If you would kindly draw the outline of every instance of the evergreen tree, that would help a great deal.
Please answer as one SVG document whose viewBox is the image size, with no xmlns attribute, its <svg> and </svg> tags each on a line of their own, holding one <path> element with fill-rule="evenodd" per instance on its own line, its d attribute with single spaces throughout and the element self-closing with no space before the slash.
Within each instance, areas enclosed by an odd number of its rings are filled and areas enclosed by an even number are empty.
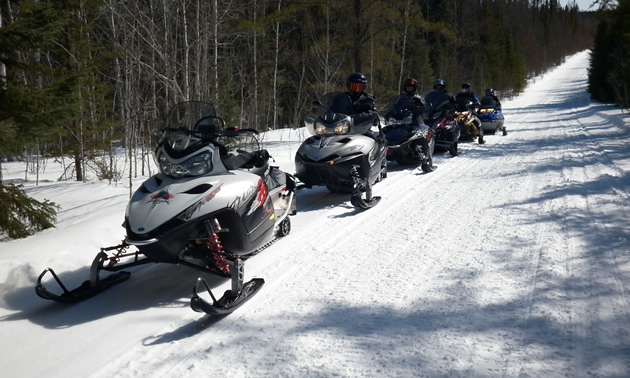
<svg viewBox="0 0 630 378">
<path fill-rule="evenodd" d="M 102 44 L 102 39 L 94 38 L 90 25 L 101 4 L 99 0 L 67 0 L 63 1 L 24 1 L 19 3 L 19 8 L 7 2 L 3 11 L 11 16 L 0 31 L 1 58 L 6 65 L 7 75 L 4 88 L 0 88 L 0 121 L 11 120 L 19 129 L 21 137 L 31 141 L 38 140 L 44 143 L 53 143 L 61 138 L 65 144 L 58 149 L 74 156 L 76 180 L 83 181 L 85 164 L 90 157 L 88 151 L 94 151 L 103 140 L 93 137 L 111 125 L 105 113 L 106 104 L 111 101 L 101 75 L 106 71 L 105 57 L 109 49 Z"/>
<path fill-rule="evenodd" d="M 53 227 L 56 219 L 56 211 L 58 207 L 56 204 L 47 200 L 41 202 L 27 196 L 19 186 L 0 184 L 0 237 L 5 235 L 11 238 L 23 238 L 33 234 L 34 232 Z"/>
</svg>

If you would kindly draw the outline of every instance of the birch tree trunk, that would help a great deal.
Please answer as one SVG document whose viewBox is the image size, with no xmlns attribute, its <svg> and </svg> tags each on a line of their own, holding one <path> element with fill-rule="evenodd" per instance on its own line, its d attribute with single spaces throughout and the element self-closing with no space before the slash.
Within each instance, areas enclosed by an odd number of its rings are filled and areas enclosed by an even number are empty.
<svg viewBox="0 0 630 378">
<path fill-rule="evenodd" d="M 280 32 L 280 23 L 278 20 L 275 27 L 275 53 L 274 58 L 273 81 L 273 94 L 272 92 L 273 100 L 273 108 L 272 113 L 273 115 L 272 128 L 275 129 L 277 128 L 278 112 L 278 97 L 277 82 L 279 58 Z M 281 10 L 282 0 L 278 0 L 278 4 L 277 8 L 278 12 Z"/>
</svg>

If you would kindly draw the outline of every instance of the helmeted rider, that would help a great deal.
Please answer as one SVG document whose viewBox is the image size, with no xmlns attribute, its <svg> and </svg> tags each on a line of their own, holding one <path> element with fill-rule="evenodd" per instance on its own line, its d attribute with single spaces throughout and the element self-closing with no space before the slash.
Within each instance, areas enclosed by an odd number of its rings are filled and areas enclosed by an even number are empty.
<svg viewBox="0 0 630 378">
<path fill-rule="evenodd" d="M 455 97 L 451 93 L 447 92 L 446 87 L 445 81 L 441 79 L 437 79 L 433 84 L 433 90 L 426 95 L 425 100 L 426 106 L 433 112 L 437 110 L 441 111 L 442 109 L 446 112 L 447 116 L 451 119 L 453 118 L 453 113 L 455 101 Z"/>
<path fill-rule="evenodd" d="M 477 129 L 482 133 L 481 128 L 481 122 L 478 117 L 477 110 L 480 105 L 479 99 L 475 93 L 472 89 L 472 85 L 468 82 L 464 82 L 461 86 L 461 90 L 456 96 L 456 100 L 458 104 L 464 105 L 469 100 L 471 104 L 469 106 L 465 106 L 472 112 L 473 116 L 473 122 Z M 485 143 L 482 136 L 479 136 L 479 143 L 481 144 Z"/>
<path fill-rule="evenodd" d="M 356 72 L 349 75 L 346 81 L 347 92 L 345 92 L 350 98 L 352 102 L 352 109 L 353 113 L 351 115 L 354 121 L 355 125 L 362 126 L 370 126 L 378 124 L 378 115 L 374 96 L 366 92 L 368 80 L 364 73 Z M 364 135 L 374 138 L 374 133 L 369 129 Z"/>
<path fill-rule="evenodd" d="M 460 91 L 456 96 L 456 101 L 461 101 L 465 99 L 470 100 L 472 103 L 473 108 L 478 107 L 479 105 L 479 99 L 476 95 L 472 88 L 471 84 L 469 82 L 465 82 L 461 85 L 461 89 Z"/>
<path fill-rule="evenodd" d="M 419 123 L 422 119 L 422 115 L 426 108 L 426 104 L 424 98 L 417 93 L 418 83 L 416 79 L 412 78 L 408 78 L 404 80 L 401 87 L 402 91 L 401 95 L 408 95 L 411 99 L 415 107 L 413 111 L 413 119 L 415 123 Z"/>
<path fill-rule="evenodd" d="M 495 94 L 495 93 L 494 89 L 490 88 L 487 88 L 485 92 L 485 97 L 489 97 L 493 99 L 494 101 L 494 107 L 499 110 L 501 110 L 501 103 L 499 99 Z"/>
</svg>

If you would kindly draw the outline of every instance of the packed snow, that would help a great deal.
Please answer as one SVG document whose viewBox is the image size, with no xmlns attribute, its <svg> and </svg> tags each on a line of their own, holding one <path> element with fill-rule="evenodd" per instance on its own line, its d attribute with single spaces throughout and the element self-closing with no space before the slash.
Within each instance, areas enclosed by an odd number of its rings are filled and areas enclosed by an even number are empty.
<svg viewBox="0 0 630 378">
<path fill-rule="evenodd" d="M 34 286 L 40 271 L 52 266 L 69 288 L 77 286 L 89 277 L 89 267 L 99 248 L 117 244 L 124 238 L 123 219 L 130 189 L 128 184 L 58 182 L 62 168 L 49 161 L 37 185 L 22 163 L 2 163 L 4 182 L 24 183 L 28 195 L 60 204 L 57 226 L 26 239 L 0 242 L 0 375 L 7 377 L 558 377 L 630 377 L 630 148 L 630 116 L 613 106 L 592 102 L 586 90 L 589 51 L 570 56 L 564 64 L 531 81 L 521 96 L 503 102 L 509 135 L 486 136 L 487 144 L 461 143 L 459 157 L 437 152 L 433 160 L 439 169 L 425 175 L 418 167 L 401 167 L 390 161 L 388 178 L 374 186 L 374 194 L 383 197 L 377 206 L 364 212 L 351 207 L 348 195 L 333 194 L 323 187 L 299 190 L 291 233 L 245 263 L 245 280 L 260 276 L 267 281 L 261 292 L 229 316 L 217 318 L 191 311 L 188 302 L 199 272 L 179 265 L 153 264 L 131 269 L 132 278 L 87 301 L 70 306 L 43 300 L 35 295 Z M 281 168 L 294 173 L 293 157 L 305 134 L 304 129 L 265 132 L 263 142 Z M 230 280 L 206 275 L 211 287 L 219 294 L 230 287 Z M 134 190 L 147 177 L 134 179 Z"/>
</svg>

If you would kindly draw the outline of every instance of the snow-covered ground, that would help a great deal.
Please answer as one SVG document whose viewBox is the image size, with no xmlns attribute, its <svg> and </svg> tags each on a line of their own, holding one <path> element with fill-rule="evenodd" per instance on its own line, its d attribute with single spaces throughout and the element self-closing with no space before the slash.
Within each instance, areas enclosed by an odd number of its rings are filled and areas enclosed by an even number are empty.
<svg viewBox="0 0 630 378">
<path fill-rule="evenodd" d="M 39 186 L 26 182 L 27 193 L 39 199 L 49 199 L 61 205 L 57 227 L 28 238 L 0 243 L 0 376 L 9 377 L 409 377 L 630 377 L 630 126 L 630 117 L 611 106 L 590 102 L 586 87 L 589 54 L 584 51 L 530 84 L 521 96 L 504 104 L 509 136 L 487 136 L 487 145 L 461 144 L 458 158 L 438 153 L 433 159 L 439 168 L 431 174 L 389 163 L 389 176 L 373 190 L 383 200 L 373 209 L 359 212 L 350 205 L 347 197 L 319 188 L 298 191 L 298 214 L 292 218 L 292 233 L 246 263 L 245 278 L 262 277 L 267 281 L 260 293 L 233 314 L 219 319 L 193 312 L 189 306 L 190 291 L 199 273 L 186 267 L 158 264 L 134 269 L 131 279 L 87 301 L 68 306 L 42 300 L 33 292 L 38 273 L 52 266 L 71 288 L 87 279 L 90 263 L 100 247 L 117 244 L 124 236 L 121 225 L 130 188 L 123 184 L 56 182 L 60 170 L 49 163 Z M 265 144 L 281 167 L 293 172 L 293 157 L 304 134 L 284 129 L 265 135 Z M 4 163 L 4 179 L 24 179 L 24 167 L 17 163 Z M 229 280 L 209 276 L 209 281 L 218 294 L 229 288 Z"/>
</svg>

